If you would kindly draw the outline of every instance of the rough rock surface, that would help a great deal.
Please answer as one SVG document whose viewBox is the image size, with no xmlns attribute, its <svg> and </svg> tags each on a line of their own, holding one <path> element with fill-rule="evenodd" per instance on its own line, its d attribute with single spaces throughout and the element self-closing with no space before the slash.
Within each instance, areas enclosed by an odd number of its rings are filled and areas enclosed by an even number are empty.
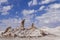
<svg viewBox="0 0 60 40">
<path fill-rule="evenodd" d="M 44 27 L 46 28 L 36 28 L 32 22 L 32 26 L 29 28 L 24 28 L 24 24 L 25 20 L 22 20 L 21 25 L 21 26 L 13 29 L 10 27 L 9 27 L 4 31 L 0 31 L 0 40 L 60 40 L 60 27 L 52 28 Z"/>
</svg>

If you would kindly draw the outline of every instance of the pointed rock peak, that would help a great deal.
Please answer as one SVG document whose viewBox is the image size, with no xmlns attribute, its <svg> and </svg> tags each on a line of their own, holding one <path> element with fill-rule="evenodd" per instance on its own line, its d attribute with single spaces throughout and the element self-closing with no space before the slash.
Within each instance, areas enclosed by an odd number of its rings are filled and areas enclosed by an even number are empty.
<svg viewBox="0 0 60 40">
<path fill-rule="evenodd" d="M 21 21 L 21 24 L 20 29 L 24 30 L 25 29 L 24 26 L 25 19 Z"/>
<path fill-rule="evenodd" d="M 32 28 L 34 28 L 34 23 L 32 23 Z"/>
<path fill-rule="evenodd" d="M 7 31 L 12 31 L 10 30 L 11 28 L 12 27 L 7 27 L 4 33 L 9 32 Z"/>
<path fill-rule="evenodd" d="M 35 29 L 37 28 L 33 25 L 35 24 L 33 22 L 31 28 L 35 28 Z"/>
<path fill-rule="evenodd" d="M 29 28 L 29 30 L 33 30 L 37 29 L 34 25 L 34 24 L 33 22 L 31 28 Z"/>
</svg>

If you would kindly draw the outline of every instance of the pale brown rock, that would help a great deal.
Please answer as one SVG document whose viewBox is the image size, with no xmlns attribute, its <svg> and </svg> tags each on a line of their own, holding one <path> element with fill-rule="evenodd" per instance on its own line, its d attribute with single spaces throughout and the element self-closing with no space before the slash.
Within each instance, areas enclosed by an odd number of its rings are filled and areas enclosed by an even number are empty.
<svg viewBox="0 0 60 40">
<path fill-rule="evenodd" d="M 46 34 L 44 30 L 40 30 L 40 31 L 42 35 L 43 36 L 49 35 L 47 33 Z"/>
<path fill-rule="evenodd" d="M 34 23 L 32 23 L 32 26 L 27 30 L 33 30 L 37 29 L 34 25 Z"/>
<path fill-rule="evenodd" d="M 6 28 L 6 29 L 3 33 L 3 34 L 11 31 L 11 27 L 10 27 Z"/>
<path fill-rule="evenodd" d="M 21 21 L 21 24 L 20 29 L 23 30 L 25 29 L 24 26 L 25 19 Z"/>
<path fill-rule="evenodd" d="M 6 29 L 2 34 L 3 37 L 16 37 L 17 35 L 13 33 L 14 30 L 10 27 L 6 28 Z"/>
</svg>

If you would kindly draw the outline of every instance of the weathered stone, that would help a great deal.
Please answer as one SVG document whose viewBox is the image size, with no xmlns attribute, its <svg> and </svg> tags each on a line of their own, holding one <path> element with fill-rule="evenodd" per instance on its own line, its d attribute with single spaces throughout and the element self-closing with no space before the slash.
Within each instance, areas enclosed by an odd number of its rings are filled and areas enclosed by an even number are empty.
<svg viewBox="0 0 60 40">
<path fill-rule="evenodd" d="M 23 30 L 25 29 L 24 26 L 25 19 L 21 21 L 21 24 L 20 29 Z"/>
<path fill-rule="evenodd" d="M 32 23 L 32 26 L 27 30 L 33 30 L 37 29 L 34 25 L 34 23 Z"/>
</svg>

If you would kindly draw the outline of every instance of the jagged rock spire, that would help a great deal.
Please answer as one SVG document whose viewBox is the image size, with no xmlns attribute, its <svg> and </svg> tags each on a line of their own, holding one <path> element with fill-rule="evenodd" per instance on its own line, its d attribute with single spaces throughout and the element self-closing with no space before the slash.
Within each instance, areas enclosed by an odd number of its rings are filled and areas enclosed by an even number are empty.
<svg viewBox="0 0 60 40">
<path fill-rule="evenodd" d="M 10 31 L 11 27 L 10 27 L 6 28 L 6 29 L 4 33 L 11 31 L 11 29 Z"/>
<path fill-rule="evenodd" d="M 34 24 L 33 22 L 31 27 L 35 29 L 37 28 L 35 27 Z"/>
<path fill-rule="evenodd" d="M 35 24 L 33 22 L 30 29 L 29 27 L 29 30 L 33 30 L 37 28 L 33 25 Z"/>
<path fill-rule="evenodd" d="M 34 24 L 33 22 L 31 27 L 34 28 L 35 27 Z"/>
<path fill-rule="evenodd" d="M 21 21 L 21 24 L 20 29 L 23 29 L 21 30 L 25 29 L 24 26 L 25 19 Z"/>
<path fill-rule="evenodd" d="M 11 32 L 10 34 L 12 28 L 11 27 L 7 27 L 5 31 L 0 34 L 4 37 L 5 35 L 6 37 L 11 36 Z"/>
</svg>

